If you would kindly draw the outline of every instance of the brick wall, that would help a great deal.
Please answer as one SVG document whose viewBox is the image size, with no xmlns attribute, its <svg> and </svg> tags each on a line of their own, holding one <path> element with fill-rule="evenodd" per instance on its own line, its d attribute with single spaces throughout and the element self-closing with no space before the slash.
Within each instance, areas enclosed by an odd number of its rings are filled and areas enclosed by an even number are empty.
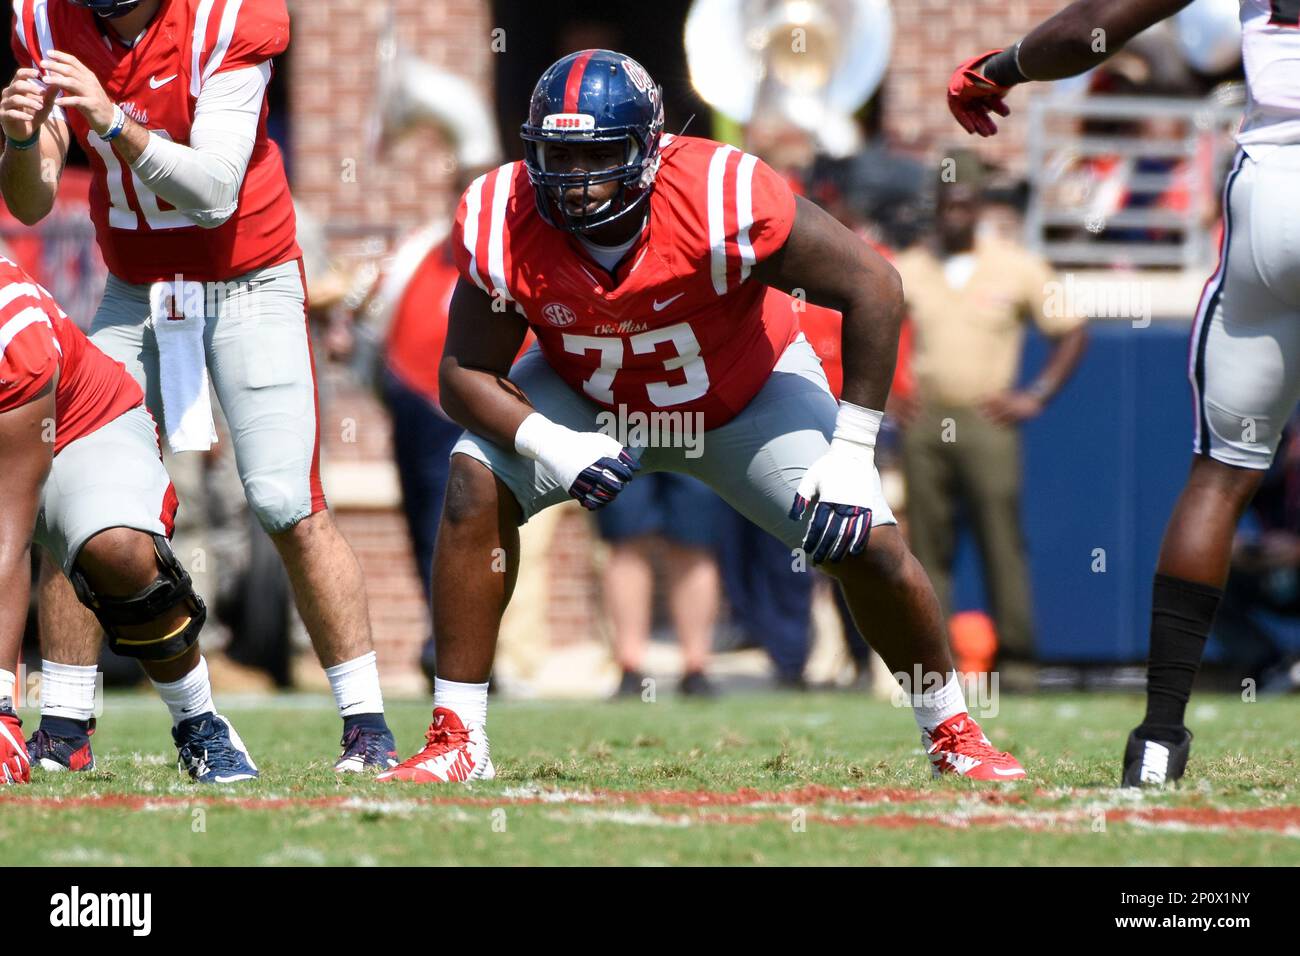
<svg viewBox="0 0 1300 956">
<path fill-rule="evenodd" d="M 333 232 L 333 251 L 345 261 L 360 255 L 367 234 L 390 240 L 448 209 L 455 196 L 447 151 L 434 134 L 416 135 L 380 161 L 363 148 L 373 103 L 375 47 L 380 25 L 377 7 L 354 0 L 291 0 L 294 37 L 290 63 L 295 197 Z M 975 143 L 961 132 L 948 115 L 942 94 L 952 68 L 964 57 L 1008 42 L 1063 5 L 1062 0 L 895 0 L 896 41 L 884 99 L 884 123 L 894 140 L 932 158 L 958 142 L 976 145 L 989 157 L 1017 169 L 1023 126 L 1012 122 L 995 140 Z M 416 656 L 428 626 L 400 515 L 393 507 L 343 507 L 337 511 L 341 526 L 357 552 L 365 574 L 381 668 L 390 687 L 417 688 Z M 394 0 L 401 45 L 430 63 L 459 73 L 488 88 L 491 84 L 490 11 L 481 0 Z M 598 631 L 597 593 L 592 575 L 590 525 L 584 514 L 563 515 L 548 566 L 551 601 L 545 624 L 556 644 L 588 639 Z M 392 434 L 375 398 L 348 385 L 346 376 L 325 370 L 326 396 L 322 416 L 325 463 L 388 461 Z M 1010 99 L 1013 110 L 1029 93 L 1016 90 Z"/>
<path fill-rule="evenodd" d="M 975 147 L 987 158 L 1014 170 L 1023 170 L 1024 123 L 1010 121 L 1002 123 L 999 135 L 987 140 L 969 137 L 955 122 L 946 108 L 945 91 L 951 72 L 960 62 L 980 52 L 1009 45 L 1042 20 L 1065 6 L 1065 0 L 894 0 L 895 42 L 885 90 L 883 120 L 887 131 L 898 141 L 932 157 L 955 143 Z M 1013 90 L 1007 102 L 1014 114 L 1022 107 L 1032 88 Z"/>
</svg>

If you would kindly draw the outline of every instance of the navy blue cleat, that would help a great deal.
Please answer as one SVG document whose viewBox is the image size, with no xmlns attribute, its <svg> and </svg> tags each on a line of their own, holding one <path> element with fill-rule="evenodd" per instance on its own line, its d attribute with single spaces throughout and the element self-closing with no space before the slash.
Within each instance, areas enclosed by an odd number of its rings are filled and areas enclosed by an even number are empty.
<svg viewBox="0 0 1300 956">
<path fill-rule="evenodd" d="M 77 721 L 43 718 L 40 725 L 26 744 L 31 765 L 49 772 L 80 771 L 94 771 L 95 760 L 91 747 L 90 738 L 95 728 L 95 720 L 90 718 L 83 732 Z M 66 723 L 70 733 L 60 733 Z"/>
<path fill-rule="evenodd" d="M 221 784 L 256 779 L 259 772 L 241 739 L 228 720 L 219 714 L 207 713 L 183 721 L 173 729 L 172 734 L 178 750 L 178 766 L 199 783 Z"/>
<path fill-rule="evenodd" d="M 386 726 L 377 727 L 362 725 L 355 725 L 346 729 L 341 741 L 342 751 L 334 766 L 335 771 L 341 773 L 360 773 L 370 771 L 383 771 L 398 765 L 397 750 L 394 736 Z"/>
</svg>

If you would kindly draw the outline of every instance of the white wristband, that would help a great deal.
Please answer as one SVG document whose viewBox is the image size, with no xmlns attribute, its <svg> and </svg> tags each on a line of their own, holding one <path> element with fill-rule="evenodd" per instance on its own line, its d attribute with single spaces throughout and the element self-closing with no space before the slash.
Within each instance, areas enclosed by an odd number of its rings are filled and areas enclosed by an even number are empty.
<svg viewBox="0 0 1300 956">
<path fill-rule="evenodd" d="M 532 460 L 539 460 L 549 440 L 553 442 L 558 437 L 557 432 L 566 432 L 570 430 L 553 422 L 540 413 L 534 411 L 520 424 L 515 437 L 515 448 L 518 453 Z"/>
<path fill-rule="evenodd" d="M 874 449 L 879 429 L 884 416 L 883 412 L 866 408 L 847 402 L 841 401 L 832 438 L 848 441 Z"/>
</svg>

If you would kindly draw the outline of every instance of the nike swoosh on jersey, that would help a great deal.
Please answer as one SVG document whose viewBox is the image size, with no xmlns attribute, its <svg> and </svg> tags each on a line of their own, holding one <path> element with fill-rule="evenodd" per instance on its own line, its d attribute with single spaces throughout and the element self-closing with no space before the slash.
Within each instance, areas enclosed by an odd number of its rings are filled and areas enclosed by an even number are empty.
<svg viewBox="0 0 1300 956">
<path fill-rule="evenodd" d="M 163 78 L 160 80 L 152 76 L 150 77 L 149 84 L 151 89 L 158 89 L 175 79 L 176 79 L 178 74 L 171 74 L 173 75 Z"/>
<path fill-rule="evenodd" d="M 686 294 L 683 292 L 675 295 L 661 302 L 657 300 L 653 301 L 652 304 L 653 310 L 657 312 L 661 311 L 677 299 Z"/>
</svg>

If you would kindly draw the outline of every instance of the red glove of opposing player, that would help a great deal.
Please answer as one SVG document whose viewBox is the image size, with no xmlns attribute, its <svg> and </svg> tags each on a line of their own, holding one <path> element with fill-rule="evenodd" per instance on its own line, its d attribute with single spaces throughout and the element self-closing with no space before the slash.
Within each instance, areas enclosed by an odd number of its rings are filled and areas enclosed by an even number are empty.
<svg viewBox="0 0 1300 956">
<path fill-rule="evenodd" d="M 1001 50 L 991 50 L 973 57 L 960 65 L 953 74 L 949 82 L 947 95 L 950 111 L 967 132 L 987 137 L 996 134 L 997 127 L 988 115 L 993 112 L 1005 117 L 1011 113 L 1003 99 L 1009 88 L 995 85 L 979 72 L 975 66 Z"/>
<path fill-rule="evenodd" d="M 19 718 L 11 713 L 2 713 L 0 717 L 0 785 L 23 783 L 30 783 L 30 765 Z"/>
</svg>

